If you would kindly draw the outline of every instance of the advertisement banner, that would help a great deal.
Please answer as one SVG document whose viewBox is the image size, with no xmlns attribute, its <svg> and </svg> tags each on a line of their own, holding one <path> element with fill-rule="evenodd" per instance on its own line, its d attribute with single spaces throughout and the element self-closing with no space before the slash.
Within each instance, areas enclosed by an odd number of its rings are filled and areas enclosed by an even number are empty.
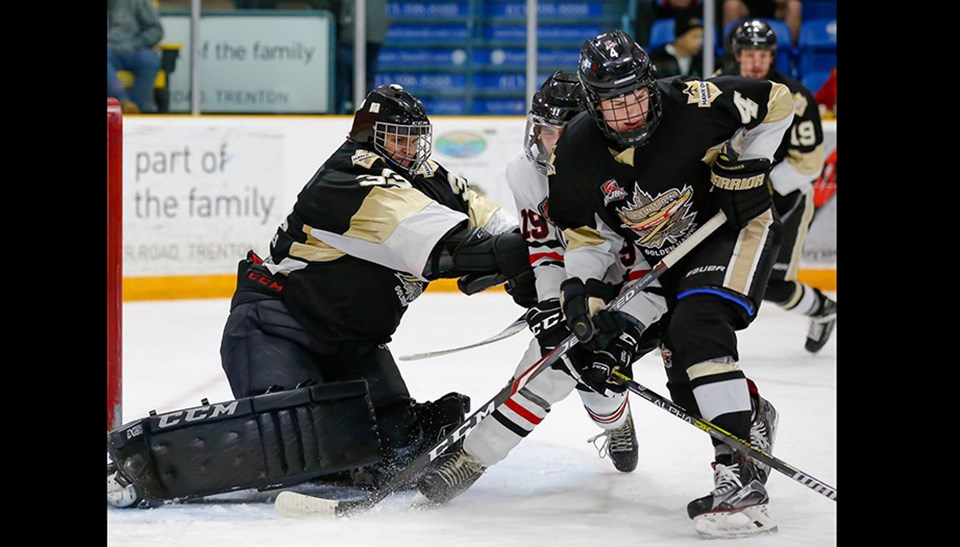
<svg viewBox="0 0 960 547">
<path fill-rule="evenodd" d="M 224 276 L 232 283 L 237 261 L 251 248 L 265 257 L 271 238 L 292 207 L 299 192 L 328 157 L 344 142 L 353 121 L 349 116 L 251 117 L 162 117 L 141 116 L 124 119 L 124 262 L 125 277 Z M 470 117 L 434 116 L 433 159 L 469 181 L 472 187 L 516 217 L 518 212 L 505 180 L 505 164 L 522 153 L 525 118 L 513 116 Z M 801 260 L 801 269 L 831 270 L 836 267 L 836 194 L 816 212 Z M 823 122 L 828 154 L 836 147 L 836 122 Z"/>
<path fill-rule="evenodd" d="M 331 111 L 333 74 L 332 47 L 332 20 L 327 12 L 316 12 L 310 16 L 256 15 L 204 15 L 200 21 L 200 111 L 214 113 L 326 113 Z M 165 31 L 163 43 L 178 43 L 182 45 L 176 67 L 170 78 L 170 112 L 191 112 L 191 61 L 190 17 L 186 15 L 166 15 L 161 18 Z"/>
<path fill-rule="evenodd" d="M 220 273 L 234 271 L 238 260 L 251 248 L 263 250 L 287 211 L 278 209 L 284 171 L 283 126 L 210 123 L 181 123 L 167 119 L 162 129 L 150 124 L 125 123 L 123 158 L 124 188 L 123 269 L 125 276 L 146 276 Z"/>
</svg>

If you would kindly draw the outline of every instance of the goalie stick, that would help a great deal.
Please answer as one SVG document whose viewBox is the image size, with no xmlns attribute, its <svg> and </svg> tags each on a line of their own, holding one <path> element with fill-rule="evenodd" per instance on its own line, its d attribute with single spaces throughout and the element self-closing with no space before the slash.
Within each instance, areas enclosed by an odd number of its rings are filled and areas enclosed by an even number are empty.
<svg viewBox="0 0 960 547">
<path fill-rule="evenodd" d="M 397 359 L 401 361 L 410 361 L 430 358 L 449 354 L 481 346 L 489 344 L 509 337 L 526 329 L 527 325 L 524 315 L 515 320 L 508 326 L 500 332 L 490 337 L 478 342 L 464 346 L 448 349 L 401 356 Z"/>
<path fill-rule="evenodd" d="M 618 378 L 632 392 L 682 420 L 706 432 L 716 439 L 726 444 L 742 454 L 763 463 L 834 501 L 837 501 L 837 492 L 835 488 L 820 480 L 755 447 L 708 421 L 687 411 L 675 403 L 641 385 L 618 371 L 614 371 L 612 375 Z"/>
<path fill-rule="evenodd" d="M 419 478 L 430 463 L 477 426 L 481 419 L 491 413 L 538 374 L 559 360 L 571 348 L 579 342 L 575 334 L 571 334 L 554 349 L 513 379 L 492 398 L 467 418 L 461 425 L 441 439 L 429 450 L 420 455 L 383 485 L 362 498 L 349 500 L 332 500 L 289 491 L 280 492 L 275 502 L 275 507 L 279 514 L 290 517 L 302 517 L 315 515 L 348 516 L 371 508 L 388 496 Z M 613 311 L 618 310 L 641 291 L 650 285 L 672 266 L 726 222 L 724 212 L 718 212 L 673 250 L 665 256 L 642 277 L 625 285 L 618 296 L 605 306 L 604 310 Z"/>
</svg>

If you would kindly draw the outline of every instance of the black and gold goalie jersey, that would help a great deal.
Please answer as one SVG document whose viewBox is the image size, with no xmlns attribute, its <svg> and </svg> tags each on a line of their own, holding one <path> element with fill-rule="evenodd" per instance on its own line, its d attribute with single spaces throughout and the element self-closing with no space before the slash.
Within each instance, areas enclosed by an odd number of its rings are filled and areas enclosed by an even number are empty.
<svg viewBox="0 0 960 547">
<path fill-rule="evenodd" d="M 272 272 L 287 275 L 282 297 L 293 315 L 319 338 L 330 340 L 385 343 L 395 331 L 407 306 L 422 293 L 429 282 L 422 276 L 430 253 L 441 238 L 456 226 L 464 222 L 498 233 L 512 227 L 510 216 L 469 188 L 465 179 L 451 173 L 430 159 L 411 178 L 393 171 L 380 156 L 347 141 L 319 169 L 301 191 L 292 211 L 278 229 L 271 243 L 271 257 L 265 264 Z"/>
<path fill-rule="evenodd" d="M 634 244 L 652 264 L 657 262 L 718 211 L 712 202 L 710 170 L 718 149 L 730 140 L 742 159 L 762 157 L 771 158 L 793 116 L 793 102 L 786 86 L 767 81 L 723 76 L 703 80 L 678 77 L 657 80 L 663 106 L 660 122 L 650 140 L 643 146 L 619 150 L 607 141 L 588 112 L 583 112 L 569 122 L 555 149 L 553 166 L 555 173 L 550 176 L 549 208 L 553 219 L 563 229 L 568 241 L 566 258 L 568 274 L 583 278 L 596 277 L 603 267 L 609 244 L 603 237 L 600 222 Z"/>
</svg>

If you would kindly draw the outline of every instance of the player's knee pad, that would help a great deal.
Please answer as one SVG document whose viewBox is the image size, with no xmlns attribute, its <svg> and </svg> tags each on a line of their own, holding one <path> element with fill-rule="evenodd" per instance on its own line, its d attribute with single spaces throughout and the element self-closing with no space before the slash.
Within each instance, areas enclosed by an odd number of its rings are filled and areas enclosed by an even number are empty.
<svg viewBox="0 0 960 547">
<path fill-rule="evenodd" d="M 320 476 L 374 463 L 380 459 L 377 427 L 365 380 L 316 385 L 235 400 L 157 414 L 125 424 L 108 432 L 108 451 L 121 472 L 145 497 L 159 500 L 194 497 L 251 488 L 266 489 L 301 483 Z"/>
</svg>

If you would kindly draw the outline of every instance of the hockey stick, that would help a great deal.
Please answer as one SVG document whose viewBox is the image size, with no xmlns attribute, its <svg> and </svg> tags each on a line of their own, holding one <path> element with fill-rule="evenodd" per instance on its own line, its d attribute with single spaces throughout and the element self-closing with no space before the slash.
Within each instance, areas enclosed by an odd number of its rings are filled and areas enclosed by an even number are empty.
<svg viewBox="0 0 960 547">
<path fill-rule="evenodd" d="M 560 359 L 568 350 L 578 343 L 577 337 L 571 334 L 546 355 L 510 381 L 501 391 L 467 418 L 461 425 L 441 439 L 428 451 L 420 455 L 383 485 L 363 498 L 351 500 L 331 500 L 288 491 L 280 492 L 274 505 L 281 516 L 300 517 L 314 515 L 347 516 L 371 508 L 391 494 L 417 479 L 426 470 L 427 466 L 448 448 L 477 426 L 482 419 L 503 403 L 538 374 Z M 618 310 L 641 291 L 650 285 L 672 266 L 703 241 L 726 221 L 725 215 L 720 211 L 663 258 L 642 277 L 624 286 L 617 298 L 606 305 L 605 309 L 609 311 Z"/>
<path fill-rule="evenodd" d="M 710 422 L 687 411 L 667 398 L 661 396 L 636 382 L 618 371 L 613 371 L 613 375 L 620 379 L 629 390 L 680 419 L 706 432 L 716 439 L 726 444 L 742 454 L 765 464 L 796 481 L 833 500 L 837 501 L 837 492 L 835 488 L 816 478 L 751 445 Z"/>
<path fill-rule="evenodd" d="M 500 332 L 479 342 L 455 348 L 434 351 L 401 356 L 397 359 L 401 361 L 410 361 L 430 358 L 449 354 L 481 346 L 489 344 L 509 337 L 526 329 L 527 325 L 525 316 L 521 316 Z"/>
</svg>

